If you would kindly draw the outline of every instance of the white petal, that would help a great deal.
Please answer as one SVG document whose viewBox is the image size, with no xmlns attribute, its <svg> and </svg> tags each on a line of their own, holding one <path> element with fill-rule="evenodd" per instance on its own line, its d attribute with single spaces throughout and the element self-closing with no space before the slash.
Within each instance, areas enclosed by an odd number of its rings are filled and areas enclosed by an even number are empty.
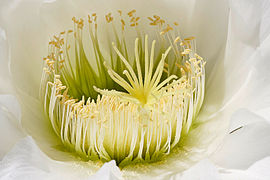
<svg viewBox="0 0 270 180">
<path fill-rule="evenodd" d="M 8 93 L 12 93 L 13 91 L 13 90 L 10 78 L 10 74 L 8 68 L 8 45 L 6 37 L 6 33 L 0 26 L 0 92 L 1 94 Z"/>
<path fill-rule="evenodd" d="M 80 179 L 90 180 L 93 179 L 102 179 L 108 175 L 107 178 L 121 179 L 120 172 L 116 166 L 114 162 L 106 163 L 93 177 L 92 174 L 97 170 L 97 166 L 90 164 L 74 162 L 59 162 L 51 159 L 46 156 L 37 146 L 34 141 L 31 137 L 27 137 L 22 140 L 16 144 L 16 145 L 3 159 L 0 163 L 0 179 L 6 180 L 27 179 L 27 180 L 46 179 L 54 180 L 61 179 L 73 180 Z"/>
<path fill-rule="evenodd" d="M 269 1 L 256 1 L 255 6 L 253 1 L 247 0 L 239 1 L 230 1 L 231 12 L 230 13 L 228 35 L 225 60 L 224 61 L 217 61 L 215 68 L 211 73 L 207 82 L 205 99 L 203 107 L 200 113 L 199 120 L 202 121 L 218 121 L 222 123 L 221 126 L 216 126 L 217 132 L 220 127 L 221 132 L 225 133 L 224 128 L 228 127 L 231 119 L 231 114 L 240 108 L 247 108 L 260 115 L 264 112 L 261 111 L 270 107 L 270 72 L 267 67 L 270 67 L 269 57 L 270 59 L 270 35 L 269 37 L 270 29 L 266 26 L 257 26 L 264 22 L 270 11 Z M 235 167 L 241 164 L 246 164 L 245 167 L 251 164 L 252 160 L 258 160 L 259 156 L 262 158 L 265 154 L 263 149 L 257 149 L 257 153 L 250 158 L 244 157 L 245 153 L 242 154 L 241 159 L 234 158 L 230 165 L 232 165 L 238 161 Z M 239 123 L 244 125 L 248 124 L 247 120 L 252 119 L 248 116 L 245 118 L 239 118 Z M 262 30 L 265 34 L 260 37 Z M 263 114 L 267 117 L 267 112 Z M 235 151 L 240 152 L 235 149 L 232 149 Z M 227 157 L 227 161 L 231 160 Z M 214 135 L 209 133 L 209 136 Z M 225 160 L 226 156 L 223 157 Z"/>
<path fill-rule="evenodd" d="M 43 1 L 34 1 L 28 0 L 26 1 L 6 1 L 1 4 L 1 19 L 0 23 L 6 32 L 7 40 L 9 45 L 8 49 L 10 50 L 10 59 L 5 59 L 5 61 L 10 60 L 10 62 L 3 62 L 3 69 L 8 69 L 8 65 L 10 65 L 13 80 L 13 84 L 16 88 L 16 93 L 22 107 L 22 125 L 26 132 L 32 136 L 38 143 L 41 148 L 52 157 L 60 159 L 75 159 L 70 155 L 66 155 L 67 152 L 59 151 L 58 148 L 61 143 L 51 128 L 48 120 L 44 116 L 38 97 L 40 74 L 42 71 L 42 57 L 46 55 L 49 36 L 47 25 L 44 21 L 41 15 Z M 64 27 L 59 25 L 55 26 L 52 26 L 53 32 L 59 31 Z M 45 5 L 49 4 L 49 1 L 44 1 Z M 58 14 L 65 15 L 62 12 Z M 70 17 L 66 19 L 69 21 Z"/>
<path fill-rule="evenodd" d="M 238 108 L 247 108 L 256 111 L 266 108 L 270 106 L 270 71 L 266 68 L 270 66 L 269 57 L 270 59 L 270 30 L 266 23 L 267 17 L 269 17 L 270 9 L 269 1 L 265 0 L 256 1 L 256 3 L 251 0 L 241 0 L 239 1 L 230 1 L 230 5 L 231 11 L 229 21 L 228 37 L 226 50 L 225 61 L 218 63 L 214 71 L 212 71 L 208 81 L 205 100 L 204 113 L 218 112 L 225 111 L 229 115 Z M 210 117 L 206 115 L 205 118 Z"/>
<path fill-rule="evenodd" d="M 266 107 L 266 108 L 261 109 L 257 111 L 256 110 L 256 114 L 257 114 L 265 119 L 269 122 L 270 122 L 270 107 Z"/>
<path fill-rule="evenodd" d="M 228 168 L 244 169 L 248 167 L 255 162 L 265 157 L 270 155 L 270 147 L 269 143 L 270 135 L 270 124 L 260 117 L 253 113 L 246 110 L 236 112 L 232 117 L 232 125 L 231 132 L 226 138 L 220 149 L 214 154 L 212 160 L 221 167 Z M 250 122 L 245 122 L 247 118 Z"/>
<path fill-rule="evenodd" d="M 120 169 L 117 167 L 115 161 L 109 161 L 111 162 L 106 163 L 101 167 L 97 173 L 92 176 L 91 176 L 89 180 L 101 179 L 104 180 L 118 180 L 123 179 L 122 176 Z"/>
<path fill-rule="evenodd" d="M 219 177 L 218 169 L 208 160 L 203 160 L 193 166 L 189 169 L 185 171 L 181 174 L 177 174 L 177 175 L 171 177 L 171 179 L 188 180 L 193 180 L 197 179 L 204 180 L 220 180 L 220 175 Z"/>
<path fill-rule="evenodd" d="M 5 95 L 1 94 L 0 97 L 0 103 L 3 111 L 4 109 L 5 111 L 10 113 L 11 115 L 9 116 L 13 116 L 13 120 L 14 119 L 17 121 L 16 124 L 19 125 L 22 123 L 20 122 L 21 116 L 21 109 L 19 104 L 16 98 L 12 95 Z"/>
<path fill-rule="evenodd" d="M 250 180 L 268 180 L 270 179 L 269 168 L 270 158 L 269 156 L 255 163 L 245 170 L 229 169 L 219 169 L 219 173 L 222 178 L 222 180 L 237 180 L 241 179 Z"/>
<path fill-rule="evenodd" d="M 1 146 L 0 151 L 0 159 L 2 159 L 3 155 L 6 154 L 17 141 L 24 136 L 24 134 L 21 129 L 20 124 L 21 126 L 20 122 L 21 114 L 19 105 L 15 97 L 10 95 L 0 95 L 0 142 Z"/>
<path fill-rule="evenodd" d="M 249 174 L 253 174 L 253 175 L 261 178 L 262 179 L 270 179 L 270 173 L 269 169 L 270 165 L 270 156 L 267 157 L 255 163 L 247 169 L 247 171 Z"/>
<path fill-rule="evenodd" d="M 40 61 L 41 57 L 46 55 L 47 49 L 46 51 L 48 36 L 44 35 L 44 32 L 47 32 L 46 27 L 39 15 L 40 14 L 39 10 L 42 3 L 41 1 L 28 1 L 21 2 L 23 1 L 17 1 L 3 2 L 2 8 L 1 19 L 1 25 L 6 32 L 7 38 L 9 45 L 10 54 L 9 61 L 14 85 L 18 88 L 22 89 L 28 93 L 37 97 L 38 93 L 38 89 L 40 78 L 40 73 L 42 69 L 42 61 Z"/>
<path fill-rule="evenodd" d="M 39 99 L 34 98 L 23 92 L 19 91 L 19 95 L 21 99 L 22 115 L 22 125 L 24 129 L 36 142 L 39 147 L 40 148 L 48 155 L 52 158 L 61 161 L 59 160 L 66 161 L 72 161 L 76 160 L 76 157 L 72 154 L 66 151 L 62 143 L 53 130 L 49 120 L 45 118 L 45 114 L 44 116 L 42 109 L 42 106 L 39 101 Z"/>
<path fill-rule="evenodd" d="M 175 179 L 184 180 L 192 180 L 196 179 L 205 180 L 243 180 L 241 179 L 250 180 L 267 180 L 270 178 L 269 169 L 270 157 L 267 157 L 255 163 L 245 170 L 233 169 L 227 169 L 221 168 L 217 166 L 207 159 L 201 161 L 196 164 L 189 169 L 181 173 L 178 173 L 171 176 L 170 177 L 171 180 Z M 168 178 L 163 178 L 166 179 L 170 179 Z"/>
<path fill-rule="evenodd" d="M 268 180 L 270 177 L 269 170 L 268 172 L 269 166 L 269 157 L 268 157 L 264 159 L 259 161 L 260 162 L 255 163 L 247 169 L 246 170 L 232 169 L 227 169 L 221 168 L 217 166 L 207 159 L 205 159 L 199 162 L 193 166 L 189 169 L 183 172 L 180 172 L 165 178 L 162 179 L 166 180 L 168 179 L 173 180 L 173 179 L 184 180 L 192 180 L 196 179 L 205 180 L 243 180 L 241 179 L 250 180 Z"/>
</svg>

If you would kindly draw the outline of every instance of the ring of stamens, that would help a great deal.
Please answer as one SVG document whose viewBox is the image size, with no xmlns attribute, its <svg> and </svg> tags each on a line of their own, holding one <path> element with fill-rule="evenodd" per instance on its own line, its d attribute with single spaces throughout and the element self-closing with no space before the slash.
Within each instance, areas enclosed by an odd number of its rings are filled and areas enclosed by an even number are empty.
<svg viewBox="0 0 270 180">
<path fill-rule="evenodd" d="M 135 39 L 134 52 L 134 66 L 132 67 L 130 58 L 128 56 L 124 38 L 122 43 L 112 43 L 111 53 L 111 63 L 105 60 L 97 39 L 97 16 L 94 12 L 88 19 L 90 38 L 92 42 L 98 71 L 96 72 L 90 64 L 83 46 L 82 31 L 84 24 L 82 19 L 73 18 L 75 26 L 74 31 L 62 32 L 49 43 L 50 54 L 45 59 L 45 65 L 41 83 L 40 93 L 43 100 L 44 110 L 50 120 L 55 133 L 59 136 L 64 145 L 68 147 L 85 159 L 108 161 L 114 159 L 121 166 L 131 163 L 156 161 L 165 155 L 170 153 L 171 149 L 178 145 L 182 136 L 187 134 L 203 102 L 205 74 L 204 69 L 205 63 L 203 59 L 195 53 L 193 37 L 182 40 L 178 35 L 172 42 L 169 32 L 173 28 L 169 25 L 164 25 L 165 21 L 158 16 L 149 17 L 150 25 L 159 27 L 161 36 L 166 36 L 171 44 L 166 50 L 160 49 L 156 58 L 155 46 L 156 40 L 152 41 L 150 54 L 148 44 L 148 38 L 146 34 L 143 42 L 140 38 Z M 139 18 L 135 16 L 136 11 L 134 10 L 128 13 L 131 27 L 138 27 Z M 71 47 L 69 43 L 70 33 L 74 34 L 74 46 L 75 54 L 73 59 L 70 54 Z M 120 15 L 122 33 L 126 27 L 122 11 L 118 11 Z M 171 49 L 173 50 L 173 63 L 168 61 L 168 56 Z M 113 18 L 110 12 L 106 17 L 107 23 L 112 23 Z"/>
</svg>

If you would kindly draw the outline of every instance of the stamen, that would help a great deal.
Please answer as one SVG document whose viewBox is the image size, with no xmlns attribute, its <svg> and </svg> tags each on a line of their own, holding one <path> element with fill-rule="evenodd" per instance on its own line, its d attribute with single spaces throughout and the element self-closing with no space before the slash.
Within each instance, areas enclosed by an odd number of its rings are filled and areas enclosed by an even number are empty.
<svg viewBox="0 0 270 180">
<path fill-rule="evenodd" d="M 74 25 L 74 30 L 63 31 L 53 37 L 49 43 L 49 54 L 43 59 L 44 65 L 40 88 L 40 95 L 43 101 L 44 110 L 50 120 L 53 129 L 64 145 L 86 160 L 100 160 L 104 162 L 114 159 L 120 167 L 133 163 L 152 162 L 157 161 L 170 152 L 182 139 L 182 135 L 187 135 L 203 103 L 205 83 L 205 61 L 196 53 L 194 37 L 185 38 L 183 41 L 177 33 L 174 37 L 172 26 L 159 16 L 148 17 L 151 26 L 156 30 L 157 34 L 151 44 L 150 51 L 148 45 L 149 36 L 141 31 L 137 22 L 144 20 L 136 15 L 136 9 L 125 14 L 118 9 L 119 16 L 113 17 L 113 13 L 108 13 L 104 18 L 109 28 L 109 48 L 100 45 L 97 24 L 97 13 L 88 14 L 90 46 L 83 46 L 86 40 L 84 34 L 85 30 L 84 19 L 72 18 Z M 124 29 L 129 27 L 125 22 L 130 23 L 130 27 L 135 27 L 138 38 L 131 42 L 126 40 Z M 128 45 L 134 45 L 134 52 L 129 52 Z M 174 22 L 174 29 L 179 24 Z M 114 39 L 115 43 L 111 43 L 110 39 Z M 124 17 L 128 16 L 128 21 Z"/>
<path fill-rule="evenodd" d="M 130 96 L 136 98 L 143 106 L 146 104 L 150 105 L 152 101 L 150 99 L 150 95 L 155 97 L 159 96 L 160 92 L 158 90 L 167 83 L 168 83 L 173 79 L 177 79 L 177 76 L 173 75 L 169 77 L 161 83 L 160 84 L 162 85 L 157 86 L 160 81 L 161 76 L 163 72 L 165 59 L 171 48 L 171 47 L 168 48 L 164 54 L 162 54 L 162 58 L 152 78 L 152 74 L 153 58 L 154 58 L 153 53 L 151 59 L 152 62 L 150 66 L 151 72 L 151 74 L 148 74 L 148 64 L 149 66 L 148 57 L 148 37 L 146 34 L 145 39 L 145 78 L 143 83 L 143 81 L 138 49 L 139 49 L 138 44 L 139 39 L 137 38 L 135 41 L 135 58 L 138 75 L 138 78 L 136 75 L 131 66 L 119 51 L 113 43 L 114 48 L 117 53 L 121 59 L 125 64 L 132 74 L 133 77 L 130 76 L 129 72 L 125 70 L 123 72 L 127 77 L 129 81 L 129 83 L 125 81 L 122 77 L 113 71 L 114 70 L 109 69 L 108 72 L 111 78 L 117 83 L 125 89 L 127 90 Z M 154 51 L 154 47 L 153 46 L 152 51 Z M 131 83 L 132 87 L 128 84 Z M 152 44 L 154 45 L 154 41 Z M 148 83 L 150 84 L 145 84 Z"/>
</svg>

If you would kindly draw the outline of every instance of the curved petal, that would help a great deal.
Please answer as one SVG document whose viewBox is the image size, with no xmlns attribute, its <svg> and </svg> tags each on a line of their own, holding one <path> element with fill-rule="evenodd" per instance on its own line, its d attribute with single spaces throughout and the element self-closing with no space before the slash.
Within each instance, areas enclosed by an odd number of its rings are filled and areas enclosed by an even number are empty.
<svg viewBox="0 0 270 180">
<path fill-rule="evenodd" d="M 270 177 L 269 170 L 269 156 L 251 165 L 248 169 L 244 170 L 230 169 L 220 169 L 219 167 L 219 173 L 221 177 L 222 180 L 236 180 L 240 179 L 251 180 L 268 180 Z"/>
<path fill-rule="evenodd" d="M 97 166 L 90 164 L 81 164 L 77 162 L 72 162 L 66 163 L 52 160 L 45 155 L 37 146 L 32 138 L 28 136 L 16 144 L 16 145 L 3 159 L 0 163 L 0 178 L 4 180 L 27 179 L 33 180 L 38 179 L 48 179 L 52 180 L 63 179 L 68 179 L 72 180 L 81 179 L 85 180 L 100 179 L 104 179 L 104 177 L 112 179 L 121 179 L 121 175 L 119 170 L 115 164 L 115 162 L 111 162 L 106 164 L 93 176 L 91 175 L 97 170 Z"/>
<path fill-rule="evenodd" d="M 270 76 L 270 72 L 267 67 L 269 67 L 270 50 L 269 46 L 270 40 L 270 30 L 268 26 L 262 25 L 267 18 L 270 11 L 270 6 L 268 1 L 256 1 L 255 6 L 252 0 L 248 1 L 242 0 L 244 1 L 230 1 L 230 13 L 228 35 L 225 58 L 224 62 L 220 61 L 216 64 L 215 68 L 210 75 L 206 87 L 205 101 L 199 116 L 199 122 L 210 121 L 220 121 L 222 127 L 216 125 L 216 128 L 220 128 L 223 132 L 223 137 L 226 133 L 226 128 L 223 127 L 229 127 L 229 123 L 232 113 L 241 108 L 247 108 L 258 114 L 263 114 L 266 116 L 265 110 L 270 107 Z M 239 118 L 239 123 L 245 123 L 246 118 Z M 220 133 L 220 139 L 222 139 L 222 133 Z M 239 158 L 237 163 L 241 163 Z M 245 165 L 248 166 L 251 162 Z"/>
<path fill-rule="evenodd" d="M 8 68 L 8 47 L 6 34 L 5 30 L 0 27 L 0 92 L 1 94 L 8 93 L 12 93 L 13 91 L 12 85 L 9 72 L 7 66 Z"/>
<path fill-rule="evenodd" d="M 19 104 L 14 96 L 10 95 L 0 95 L 0 142 L 1 146 L 0 151 L 0 159 L 2 159 L 3 155 L 6 154 L 17 141 L 24 136 L 24 134 L 21 128 L 20 123 L 21 113 Z"/>
<path fill-rule="evenodd" d="M 182 173 L 177 174 L 173 175 L 170 179 L 190 180 L 198 179 L 207 180 L 209 179 L 214 180 L 220 180 L 220 176 L 217 168 L 208 160 L 203 160 L 198 163 Z"/>
<path fill-rule="evenodd" d="M 231 114 L 236 108 L 246 108 L 258 111 L 270 106 L 270 84 L 270 79 L 268 67 L 270 66 L 269 58 L 270 56 L 269 50 L 270 36 L 270 28 L 266 25 L 265 25 L 270 13 L 270 6 L 269 1 L 265 0 L 256 1 L 248 0 L 249 1 L 242 0 L 240 1 L 230 1 L 230 5 L 231 11 L 229 21 L 228 37 L 227 42 L 226 53 L 224 62 L 220 61 L 217 65 L 214 71 L 212 71 L 206 88 L 205 105 L 203 109 L 203 113 L 213 114 L 214 111 L 217 114 L 222 111 L 226 111 L 226 114 Z M 212 118 L 206 115 L 203 119 Z"/>
<path fill-rule="evenodd" d="M 182 173 L 177 173 L 170 177 L 170 180 L 176 179 L 183 180 L 191 180 L 195 179 L 210 180 L 208 179 L 215 180 L 237 180 L 241 179 L 250 180 L 268 180 L 270 177 L 269 170 L 268 172 L 269 166 L 269 157 L 267 157 L 255 163 L 245 170 L 229 169 L 220 168 L 207 159 L 205 159 L 199 162 L 198 163 Z"/>
<path fill-rule="evenodd" d="M 247 110 L 240 110 L 233 114 L 232 119 L 232 123 L 230 133 L 226 138 L 220 149 L 213 154 L 212 159 L 216 164 L 220 166 L 225 168 L 236 169 L 245 169 L 255 162 L 265 157 L 270 155 L 270 147 L 269 143 L 270 135 L 270 124 L 261 117 Z"/>
<path fill-rule="evenodd" d="M 107 163 L 106 163 L 99 169 L 97 173 L 90 177 L 89 180 L 101 179 L 104 180 L 121 180 L 123 179 L 122 174 L 120 170 L 116 165 L 115 161 L 111 161 Z"/>
<path fill-rule="evenodd" d="M 258 161 L 248 168 L 247 171 L 248 173 L 253 174 L 261 178 L 262 179 L 269 179 L 270 177 L 269 166 L 270 168 L 270 156 L 267 157 L 262 159 L 263 160 Z"/>
<path fill-rule="evenodd" d="M 32 135 L 30 136 L 35 139 L 36 142 L 39 147 L 43 151 L 49 156 L 53 159 L 59 160 L 62 161 L 75 161 L 76 157 L 71 153 L 66 151 L 62 143 L 53 130 L 49 120 L 45 118 L 45 116 L 43 113 L 42 106 L 38 100 L 38 99 L 34 98 L 23 92 L 19 91 L 18 92 L 18 93 L 21 99 L 22 115 L 22 126 L 28 135 Z"/>
</svg>

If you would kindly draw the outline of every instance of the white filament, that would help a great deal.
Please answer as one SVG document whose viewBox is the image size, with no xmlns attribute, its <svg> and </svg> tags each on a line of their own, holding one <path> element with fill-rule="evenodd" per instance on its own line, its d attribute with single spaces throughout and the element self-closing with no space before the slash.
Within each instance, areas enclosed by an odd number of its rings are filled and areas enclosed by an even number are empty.
<svg viewBox="0 0 270 180">
<path fill-rule="evenodd" d="M 164 154 L 168 154 L 173 147 L 177 145 L 181 138 L 181 134 L 189 131 L 191 124 L 198 112 L 203 101 L 204 89 L 204 66 L 203 61 L 194 60 L 189 61 L 191 70 L 187 75 L 187 79 L 183 78 L 178 81 L 166 89 L 167 96 L 162 96 L 159 100 L 152 104 L 151 108 L 145 108 L 138 104 L 131 102 L 123 102 L 120 97 L 113 94 L 99 96 L 95 102 L 89 98 L 85 103 L 84 98 L 76 104 L 75 100 L 59 96 L 60 90 L 65 88 L 59 79 L 55 78 L 53 84 L 46 86 L 45 97 L 50 96 L 44 107 L 49 105 L 48 114 L 53 128 L 64 144 L 75 150 L 78 153 L 89 159 L 101 159 L 108 160 L 115 159 L 123 163 L 133 161 L 154 160 Z"/>
</svg>

